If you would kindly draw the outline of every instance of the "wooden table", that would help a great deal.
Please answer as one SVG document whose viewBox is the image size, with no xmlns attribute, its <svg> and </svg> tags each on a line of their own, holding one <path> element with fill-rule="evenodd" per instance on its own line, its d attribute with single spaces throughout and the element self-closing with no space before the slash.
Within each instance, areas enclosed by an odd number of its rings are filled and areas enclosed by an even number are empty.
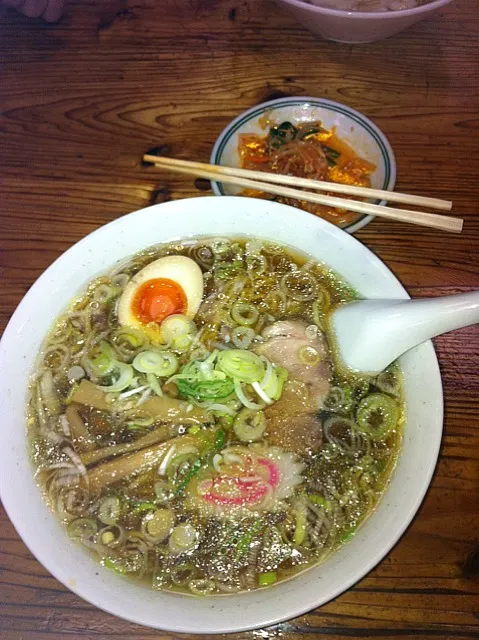
<svg viewBox="0 0 479 640">
<path fill-rule="evenodd" d="M 320 96 L 343 102 L 369 115 L 389 137 L 398 161 L 398 190 L 454 199 L 456 211 L 466 219 L 463 235 L 457 236 L 391 222 L 375 221 L 357 235 L 393 269 L 413 296 L 447 295 L 478 288 L 479 210 L 479 26 L 476 0 L 457 0 L 438 14 L 397 37 L 371 45 L 350 46 L 319 41 L 267 0 L 72 0 L 61 23 L 51 27 L 0 8 L 2 141 L 0 154 L 2 191 L 0 320 L 3 327 L 19 301 L 40 273 L 61 253 L 86 234 L 121 215 L 156 202 L 202 195 L 192 180 L 141 167 L 140 156 L 149 148 L 167 144 L 172 155 L 207 160 L 215 137 L 232 117 L 258 102 L 287 95 Z M 428 496 L 405 536 L 378 567 L 342 596 L 306 616 L 260 632 L 237 634 L 237 639 L 310 637 L 322 634 L 330 640 L 367 637 L 425 639 L 479 638 L 479 415 L 478 328 L 474 326 L 436 339 L 446 398 L 445 432 L 439 464 Z M 2 510 L 0 545 L 0 639 L 18 640 L 179 638 L 119 620 L 87 604 L 52 578 L 28 552 Z"/>
</svg>

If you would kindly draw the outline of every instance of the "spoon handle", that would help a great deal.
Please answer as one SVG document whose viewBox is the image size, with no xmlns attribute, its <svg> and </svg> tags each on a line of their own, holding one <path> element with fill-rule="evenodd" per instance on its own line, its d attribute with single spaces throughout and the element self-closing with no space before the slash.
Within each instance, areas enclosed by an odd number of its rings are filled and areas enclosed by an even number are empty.
<svg viewBox="0 0 479 640">
<path fill-rule="evenodd" d="M 437 298 L 414 300 L 364 300 L 344 306 L 334 313 L 333 323 L 340 352 L 343 360 L 349 368 L 374 373 L 381 371 L 398 357 L 415 346 L 437 335 L 479 322 L 479 291 Z"/>
<path fill-rule="evenodd" d="M 413 346 L 438 335 L 479 322 L 479 291 L 436 298 L 402 301 L 396 308 L 392 307 L 390 312 L 398 327 L 410 334 L 404 337 L 415 344 Z"/>
</svg>

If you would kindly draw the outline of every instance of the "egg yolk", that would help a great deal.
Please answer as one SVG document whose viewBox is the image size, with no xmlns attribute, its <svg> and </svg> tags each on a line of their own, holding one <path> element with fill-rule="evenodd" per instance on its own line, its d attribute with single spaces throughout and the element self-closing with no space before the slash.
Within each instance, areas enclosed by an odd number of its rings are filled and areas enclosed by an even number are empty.
<svg viewBox="0 0 479 640">
<path fill-rule="evenodd" d="M 140 285 L 132 301 L 132 311 L 136 318 L 142 323 L 147 324 L 151 322 L 161 323 L 165 318 L 173 314 L 184 314 L 187 308 L 187 299 L 185 293 L 178 283 L 172 280 L 164 278 L 150 280 Z"/>
</svg>

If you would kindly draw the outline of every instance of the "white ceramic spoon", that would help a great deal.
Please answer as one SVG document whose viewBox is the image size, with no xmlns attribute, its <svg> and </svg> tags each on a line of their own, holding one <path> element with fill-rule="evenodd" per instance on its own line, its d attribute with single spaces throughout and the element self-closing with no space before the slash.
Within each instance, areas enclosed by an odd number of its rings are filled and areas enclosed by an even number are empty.
<svg viewBox="0 0 479 640">
<path fill-rule="evenodd" d="M 429 299 L 403 300 L 363 300 L 345 305 L 334 312 L 332 318 L 332 326 L 335 334 L 338 353 L 344 364 L 351 369 L 377 375 L 398 357 L 413 347 L 431 338 L 443 333 L 479 322 L 479 291 L 468 293 Z"/>
</svg>

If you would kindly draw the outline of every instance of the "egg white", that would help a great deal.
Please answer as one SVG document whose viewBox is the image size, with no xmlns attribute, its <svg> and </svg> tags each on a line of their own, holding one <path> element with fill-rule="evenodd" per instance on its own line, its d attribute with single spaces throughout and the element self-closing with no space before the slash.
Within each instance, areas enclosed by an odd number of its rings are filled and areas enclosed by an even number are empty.
<svg viewBox="0 0 479 640">
<path fill-rule="evenodd" d="M 135 274 L 125 288 L 119 300 L 118 315 L 120 324 L 126 326 L 145 326 L 134 314 L 132 308 L 132 304 L 139 287 L 150 280 L 157 279 L 168 279 L 174 281 L 181 287 L 185 294 L 187 307 L 184 315 L 191 319 L 195 316 L 202 300 L 204 288 L 203 275 L 199 266 L 189 257 L 177 255 L 172 255 L 155 260 Z"/>
</svg>

